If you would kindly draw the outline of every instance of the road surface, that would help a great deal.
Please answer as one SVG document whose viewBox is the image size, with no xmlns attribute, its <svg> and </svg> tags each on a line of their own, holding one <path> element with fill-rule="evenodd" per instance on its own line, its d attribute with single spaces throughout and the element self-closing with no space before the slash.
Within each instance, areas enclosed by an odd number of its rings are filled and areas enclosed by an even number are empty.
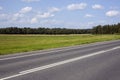
<svg viewBox="0 0 120 80">
<path fill-rule="evenodd" d="M 36 51 L 10 55 L 0 56 L 0 80 L 120 80 L 120 40 L 117 40 L 113 41 L 109 41 L 101 42 L 78 46 L 74 46 L 61 48 L 52 49 L 48 50 Z"/>
</svg>

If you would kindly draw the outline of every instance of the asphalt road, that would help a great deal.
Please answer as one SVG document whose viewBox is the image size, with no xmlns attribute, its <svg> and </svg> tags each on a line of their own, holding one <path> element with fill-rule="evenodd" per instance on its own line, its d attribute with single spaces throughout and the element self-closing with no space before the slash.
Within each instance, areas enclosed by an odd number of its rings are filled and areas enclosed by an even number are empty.
<svg viewBox="0 0 120 80">
<path fill-rule="evenodd" d="M 36 51 L 24 53 L 9 55 L 4 56 L 0 56 L 0 80 L 120 80 L 120 40 L 116 40 L 114 41 L 110 41 L 94 43 L 86 45 L 76 46 L 60 48 L 53 49 L 40 51 Z"/>
</svg>

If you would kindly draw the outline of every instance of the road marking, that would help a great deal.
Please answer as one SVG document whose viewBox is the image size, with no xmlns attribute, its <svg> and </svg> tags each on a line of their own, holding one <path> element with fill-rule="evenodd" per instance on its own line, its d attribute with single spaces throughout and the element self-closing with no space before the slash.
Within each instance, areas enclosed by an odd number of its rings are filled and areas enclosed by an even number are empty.
<svg viewBox="0 0 120 80">
<path fill-rule="evenodd" d="M 35 68 L 23 71 L 19 72 L 18 74 L 14 75 L 8 77 L 2 78 L 0 80 L 6 80 L 20 76 L 24 75 L 35 72 L 39 71 L 50 68 L 61 65 L 72 62 L 76 61 L 87 58 L 97 55 L 102 54 L 106 52 L 107 52 L 118 49 L 120 48 L 120 46 L 116 46 L 118 47 L 115 47 L 111 49 L 101 51 L 89 54 L 89 55 L 80 56 L 78 57 L 66 60 L 54 63 L 43 66 L 42 66 Z"/>
</svg>

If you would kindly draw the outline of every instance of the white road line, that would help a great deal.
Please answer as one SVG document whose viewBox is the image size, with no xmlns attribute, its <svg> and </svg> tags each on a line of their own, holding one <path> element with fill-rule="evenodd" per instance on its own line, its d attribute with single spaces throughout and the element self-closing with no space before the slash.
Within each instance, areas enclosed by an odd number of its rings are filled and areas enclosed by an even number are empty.
<svg viewBox="0 0 120 80">
<path fill-rule="evenodd" d="M 116 46 L 118 47 L 115 47 L 111 49 L 101 51 L 93 53 L 87 55 L 81 56 L 74 58 L 62 61 L 50 64 L 43 66 L 42 66 L 35 68 L 23 71 L 19 72 L 18 74 L 14 75 L 8 77 L 2 78 L 0 80 L 6 80 L 20 76 L 24 75 L 35 72 L 39 71 L 50 68 L 61 65 L 72 62 L 76 61 L 87 58 L 97 55 L 102 54 L 106 52 L 107 52 L 118 49 L 120 48 L 120 46 Z"/>
</svg>

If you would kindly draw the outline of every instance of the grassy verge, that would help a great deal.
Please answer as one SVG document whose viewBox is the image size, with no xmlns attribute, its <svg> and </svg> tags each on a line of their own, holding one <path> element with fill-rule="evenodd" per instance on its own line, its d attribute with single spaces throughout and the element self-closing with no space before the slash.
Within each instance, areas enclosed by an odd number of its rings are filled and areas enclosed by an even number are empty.
<svg viewBox="0 0 120 80">
<path fill-rule="evenodd" d="M 0 35 L 0 55 L 10 54 L 15 53 L 24 52 L 36 50 L 40 50 L 54 48 L 69 46 L 84 44 L 90 43 L 103 41 L 112 40 L 120 39 L 120 35 L 93 35 L 87 34 L 89 35 L 51 35 L 53 36 L 49 35 Z"/>
</svg>

